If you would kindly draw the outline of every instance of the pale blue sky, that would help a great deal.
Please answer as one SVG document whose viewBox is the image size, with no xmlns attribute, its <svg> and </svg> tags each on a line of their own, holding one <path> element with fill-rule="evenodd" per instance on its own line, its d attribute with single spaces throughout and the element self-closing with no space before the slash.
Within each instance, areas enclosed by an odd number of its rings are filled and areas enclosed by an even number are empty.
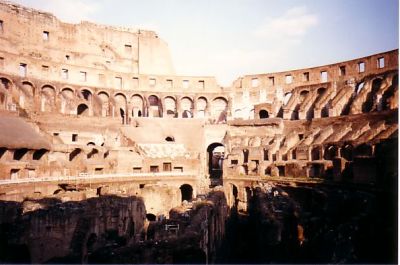
<svg viewBox="0 0 400 265">
<path fill-rule="evenodd" d="M 176 72 L 180 75 L 207 75 L 216 76 L 220 84 L 229 85 L 240 75 L 280 71 L 322 65 L 351 59 L 398 48 L 399 28 L 398 15 L 399 9 L 397 0 L 239 0 L 122 0 L 14 0 L 24 5 L 51 12 L 66 22 L 77 22 L 87 20 L 99 23 L 155 30 L 169 45 Z"/>
</svg>

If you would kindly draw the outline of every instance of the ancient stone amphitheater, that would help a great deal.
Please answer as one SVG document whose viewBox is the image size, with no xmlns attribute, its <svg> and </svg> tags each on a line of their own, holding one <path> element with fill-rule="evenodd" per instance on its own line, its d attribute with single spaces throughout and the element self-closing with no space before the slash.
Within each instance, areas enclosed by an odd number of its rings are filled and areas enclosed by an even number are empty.
<svg viewBox="0 0 400 265">
<path fill-rule="evenodd" d="M 51 14 L 0 1 L 0 262 L 49 263 L 223 263 L 396 263 L 397 220 L 398 49 L 334 64 L 282 72 L 239 76 L 230 87 L 220 87 L 213 76 L 178 76 L 174 72 L 167 45 L 155 32 L 82 22 L 78 24 L 63 23 Z"/>
</svg>

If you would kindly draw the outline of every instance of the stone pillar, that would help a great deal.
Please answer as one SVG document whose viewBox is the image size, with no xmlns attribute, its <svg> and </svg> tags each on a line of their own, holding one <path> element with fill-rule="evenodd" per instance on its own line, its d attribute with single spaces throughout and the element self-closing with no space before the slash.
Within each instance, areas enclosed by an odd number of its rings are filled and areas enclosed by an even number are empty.
<svg viewBox="0 0 400 265">
<path fill-rule="evenodd" d="M 321 118 L 321 112 L 322 110 L 318 108 L 314 108 L 314 118 Z"/>
<path fill-rule="evenodd" d="M 320 150 L 320 157 L 322 161 L 324 158 L 324 152 L 325 150 L 323 145 L 321 145 Z"/>
<path fill-rule="evenodd" d="M 143 115 L 141 116 L 145 117 L 149 117 L 149 112 L 148 99 L 148 95 L 144 95 L 143 98 Z"/>
<path fill-rule="evenodd" d="M 181 102 L 181 96 L 176 96 L 176 106 L 177 118 L 182 118 Z"/>
<path fill-rule="evenodd" d="M 333 180 L 336 181 L 341 181 L 342 179 L 342 173 L 344 169 L 346 164 L 346 160 L 341 158 L 334 158 L 333 161 Z"/>
<path fill-rule="evenodd" d="M 167 111 L 165 103 L 165 98 L 161 98 L 163 99 L 160 99 L 162 108 L 162 117 L 167 117 L 168 115 L 167 116 Z"/>
<path fill-rule="evenodd" d="M 307 149 L 307 160 L 310 161 L 312 160 L 312 153 L 311 155 L 312 151 L 312 147 L 310 146 L 308 146 Z"/>
<path fill-rule="evenodd" d="M 128 124 L 129 124 L 129 117 L 128 108 L 128 104 L 126 104 L 125 107 L 125 111 L 124 116 L 125 114 L 124 120 L 125 122 L 123 123 Z"/>
<path fill-rule="evenodd" d="M 228 121 L 232 116 L 232 103 L 233 99 L 232 97 L 228 97 L 228 99 L 226 111 L 226 121 Z"/>
<path fill-rule="evenodd" d="M 335 157 L 342 157 L 340 156 L 341 152 L 341 147 L 336 147 Z"/>
<path fill-rule="evenodd" d="M 194 97 L 193 100 L 192 112 L 193 118 L 197 118 L 198 116 L 197 102 L 197 98 Z"/>
</svg>

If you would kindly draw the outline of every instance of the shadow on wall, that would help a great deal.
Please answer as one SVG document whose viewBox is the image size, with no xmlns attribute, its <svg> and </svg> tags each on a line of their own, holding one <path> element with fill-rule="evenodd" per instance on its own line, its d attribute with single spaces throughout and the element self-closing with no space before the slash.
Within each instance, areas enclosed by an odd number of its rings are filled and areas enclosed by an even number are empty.
<svg viewBox="0 0 400 265">
<path fill-rule="evenodd" d="M 133 197 L 121 197 L 109 195 L 80 201 L 62 202 L 59 198 L 27 199 L 21 203 L 17 202 L 0 201 L 0 263 L 41 263 L 45 262 L 56 263 L 79 263 L 86 262 L 89 253 L 107 245 L 123 246 L 129 244 L 133 244 L 139 240 L 144 224 L 146 211 L 142 198 Z"/>
<path fill-rule="evenodd" d="M 181 206 L 171 210 L 169 219 L 157 218 L 154 214 L 146 212 L 145 206 L 142 198 L 133 196 L 129 197 L 121 197 L 113 195 L 105 195 L 80 201 L 73 201 L 63 202 L 59 198 L 27 199 L 22 202 L 0 201 L 0 263 L 60 263 L 64 264 L 97 263 L 205 263 L 216 255 L 217 249 L 225 231 L 224 225 L 227 215 L 227 203 L 223 192 L 218 191 L 209 193 L 203 200 L 189 201 L 184 201 Z M 187 194 L 182 197 L 191 196 L 191 191 L 188 186 L 181 185 Z"/>
<path fill-rule="evenodd" d="M 169 215 L 169 219 L 161 218 L 156 219 L 154 215 L 148 214 L 147 218 L 149 222 L 146 224 L 147 228 L 146 238 L 138 243 L 124 247 L 112 246 L 106 247 L 92 254 L 88 259 L 88 263 L 104 263 L 108 264 L 112 263 L 123 264 L 129 263 L 152 264 L 166 263 L 173 264 L 199 264 L 214 263 L 216 254 L 225 232 L 225 224 L 228 212 L 225 194 L 221 191 L 212 191 L 201 199 L 185 201 L 181 205 L 170 210 Z"/>
<path fill-rule="evenodd" d="M 226 224 L 226 235 L 216 262 L 223 264 L 238 263 L 253 264 L 283 264 L 300 263 L 305 264 L 346 263 L 358 263 L 395 264 L 397 257 L 397 224 L 396 220 L 397 196 L 397 186 L 385 191 L 366 191 L 328 186 L 299 186 L 293 187 L 280 184 L 265 183 L 260 186 L 252 188 L 248 203 L 247 212 L 237 211 L 237 187 L 233 184 L 232 191 L 235 201 Z"/>
</svg>

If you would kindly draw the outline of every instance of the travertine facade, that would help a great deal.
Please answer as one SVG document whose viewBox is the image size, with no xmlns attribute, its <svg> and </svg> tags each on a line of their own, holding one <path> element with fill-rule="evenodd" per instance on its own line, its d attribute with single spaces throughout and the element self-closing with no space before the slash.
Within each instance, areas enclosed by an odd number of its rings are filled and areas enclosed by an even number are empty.
<svg viewBox="0 0 400 265">
<path fill-rule="evenodd" d="M 147 212 L 157 216 L 168 216 L 171 208 L 198 195 L 207 193 L 211 187 L 223 184 L 229 205 L 246 211 L 251 183 L 271 180 L 292 182 L 374 184 L 379 182 L 379 171 L 382 167 L 381 160 L 390 158 L 390 154 L 382 152 L 397 139 L 398 81 L 398 49 L 348 61 L 313 68 L 240 77 L 229 87 L 220 87 L 214 77 L 192 77 L 175 75 L 167 45 L 155 32 L 112 27 L 85 22 L 78 24 L 63 23 L 52 15 L 5 2 L 0 3 L 0 199 L 21 201 L 25 196 L 56 196 L 59 183 L 82 184 L 88 191 L 85 198 L 100 196 L 101 190 L 120 195 L 134 195 L 143 198 Z M 398 173 L 385 168 L 387 175 Z M 129 181 L 133 186 L 117 185 Z M 236 194 L 232 194 L 232 187 L 236 188 Z M 37 260 L 45 261 L 48 257 Z"/>
</svg>

